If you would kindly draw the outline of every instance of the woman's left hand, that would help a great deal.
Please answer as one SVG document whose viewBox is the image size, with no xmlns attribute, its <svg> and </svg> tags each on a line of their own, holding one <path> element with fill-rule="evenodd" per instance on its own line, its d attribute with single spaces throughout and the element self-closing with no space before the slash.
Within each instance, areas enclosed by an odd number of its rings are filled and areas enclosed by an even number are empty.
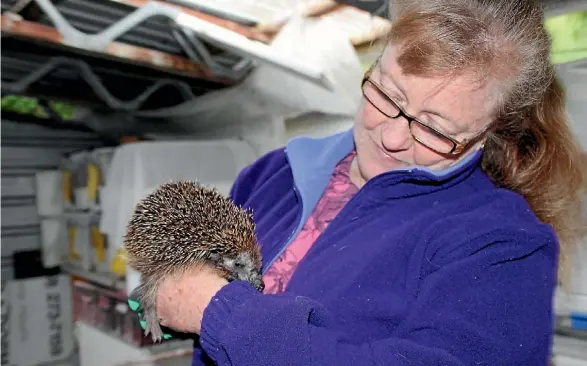
<svg viewBox="0 0 587 366">
<path fill-rule="evenodd" d="M 203 312 L 215 294 L 228 282 L 216 273 L 212 267 L 208 266 L 204 266 L 199 268 L 191 270 L 177 277 L 172 276 L 166 279 L 160 284 L 156 299 L 156 306 L 161 325 L 175 330 L 180 332 L 200 334 Z"/>
</svg>

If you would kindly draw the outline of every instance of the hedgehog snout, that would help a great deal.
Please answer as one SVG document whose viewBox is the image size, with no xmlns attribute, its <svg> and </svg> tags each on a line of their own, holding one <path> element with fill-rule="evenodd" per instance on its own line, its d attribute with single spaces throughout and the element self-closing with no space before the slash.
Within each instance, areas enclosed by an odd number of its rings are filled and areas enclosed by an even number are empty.
<svg viewBox="0 0 587 366">
<path fill-rule="evenodd" d="M 228 271 L 233 279 L 244 281 L 248 282 L 260 291 L 264 290 L 264 285 L 260 271 L 255 264 L 255 262 L 249 254 L 250 253 L 243 252 L 234 257 L 227 257 L 222 259 L 220 265 Z"/>
<path fill-rule="evenodd" d="M 259 291 L 262 292 L 264 289 L 265 285 L 263 280 L 262 279 L 262 274 L 254 268 L 252 267 L 247 270 L 240 273 L 238 277 L 240 279 L 248 282 L 253 286 Z"/>
</svg>

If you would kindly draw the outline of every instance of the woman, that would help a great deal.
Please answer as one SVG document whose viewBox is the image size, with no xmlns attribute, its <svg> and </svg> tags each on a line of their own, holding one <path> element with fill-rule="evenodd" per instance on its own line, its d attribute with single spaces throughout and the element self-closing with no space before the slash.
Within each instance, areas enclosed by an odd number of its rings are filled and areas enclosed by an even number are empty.
<svg viewBox="0 0 587 366">
<path fill-rule="evenodd" d="M 580 150 L 569 129 L 564 112 L 563 93 L 549 61 L 549 41 L 542 23 L 542 11 L 530 0 L 416 0 L 397 7 L 388 46 L 362 82 L 364 97 L 353 130 L 321 139 L 298 138 L 263 157 L 240 173 L 230 194 L 235 203 L 253 209 L 264 260 L 265 294 L 242 282 L 229 283 L 205 269 L 162 284 L 157 305 L 164 326 L 201 335 L 192 364 L 253 365 L 538 365 L 547 363 L 553 323 L 552 300 L 559 260 L 563 264 L 585 223 L 579 214 L 587 180 Z"/>
</svg>

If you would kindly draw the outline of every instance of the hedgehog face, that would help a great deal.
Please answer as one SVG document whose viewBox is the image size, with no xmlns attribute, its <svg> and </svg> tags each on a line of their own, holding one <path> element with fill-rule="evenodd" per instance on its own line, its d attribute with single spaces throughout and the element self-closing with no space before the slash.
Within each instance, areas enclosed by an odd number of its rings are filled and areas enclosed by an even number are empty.
<svg viewBox="0 0 587 366">
<path fill-rule="evenodd" d="M 260 291 L 264 290 L 264 284 L 262 280 L 262 276 L 257 267 L 256 262 L 248 252 L 241 252 L 235 257 L 228 257 L 221 259 L 221 266 L 231 273 L 235 280 L 239 280 L 246 281 L 250 283 Z"/>
</svg>

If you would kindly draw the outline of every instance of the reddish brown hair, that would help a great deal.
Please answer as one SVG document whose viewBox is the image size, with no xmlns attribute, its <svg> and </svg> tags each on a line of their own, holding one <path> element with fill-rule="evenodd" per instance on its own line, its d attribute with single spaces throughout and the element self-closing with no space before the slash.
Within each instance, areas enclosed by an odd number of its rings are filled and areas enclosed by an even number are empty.
<svg viewBox="0 0 587 366">
<path fill-rule="evenodd" d="M 567 260 L 587 226 L 584 205 L 587 188 L 587 170 L 584 153 L 572 133 L 566 113 L 564 91 L 550 62 L 550 41 L 544 26 L 542 9 L 532 0 L 417 0 L 401 1 L 395 0 L 391 10 L 393 23 L 389 42 L 402 46 L 397 60 L 405 73 L 431 77 L 464 73 L 472 73 L 496 89 L 495 120 L 485 143 L 483 168 L 496 184 L 514 191 L 524 196 L 537 216 L 556 230 L 560 245 L 560 266 L 561 280 L 565 277 Z"/>
</svg>

